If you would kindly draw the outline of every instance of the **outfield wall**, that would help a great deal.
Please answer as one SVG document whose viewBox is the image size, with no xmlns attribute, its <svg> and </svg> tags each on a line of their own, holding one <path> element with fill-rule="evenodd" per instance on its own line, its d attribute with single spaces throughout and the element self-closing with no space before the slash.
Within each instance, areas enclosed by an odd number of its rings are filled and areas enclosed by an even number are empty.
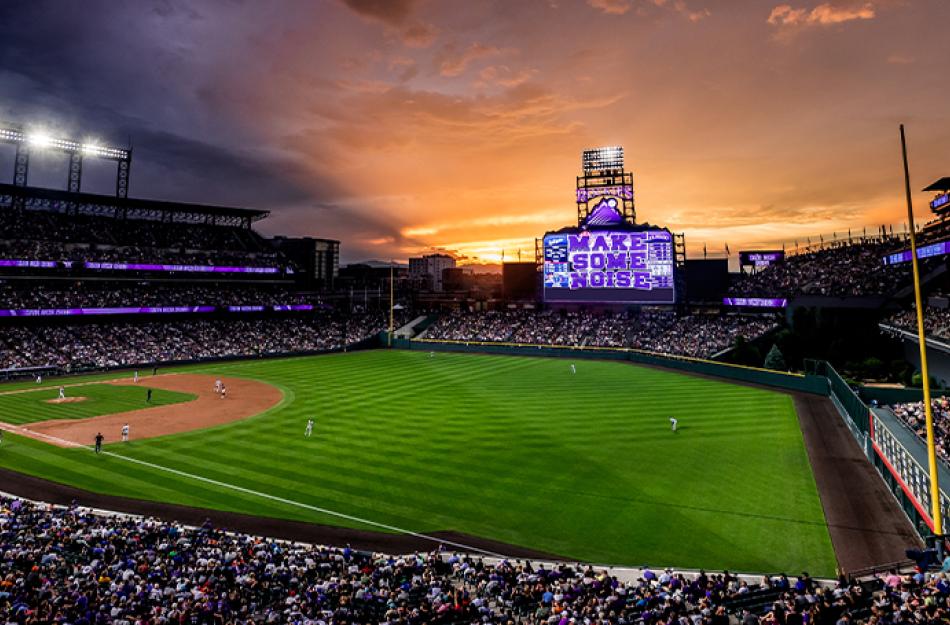
<svg viewBox="0 0 950 625">
<path fill-rule="evenodd" d="M 831 396 L 840 410 L 859 444 L 921 536 L 926 539 L 931 536 L 934 525 L 930 513 L 930 480 L 926 447 L 920 439 L 899 422 L 897 418 L 884 411 L 873 412 L 827 361 L 815 362 L 815 372 L 828 378 L 831 389 Z M 950 497 L 947 493 L 950 486 L 950 472 L 938 461 L 938 479 L 940 484 L 941 506 L 945 519 L 950 511 Z"/>
<path fill-rule="evenodd" d="M 626 348 L 579 347 L 492 342 L 468 342 L 419 339 L 397 339 L 393 341 L 392 347 L 400 349 L 551 357 L 577 359 L 598 359 L 627 361 L 646 365 L 663 367 L 698 374 L 774 387 L 797 392 L 804 392 L 826 396 L 830 393 L 827 380 L 824 376 L 788 373 L 668 354 L 661 354 Z M 381 341 L 386 346 L 386 333 L 381 333 Z"/>
</svg>

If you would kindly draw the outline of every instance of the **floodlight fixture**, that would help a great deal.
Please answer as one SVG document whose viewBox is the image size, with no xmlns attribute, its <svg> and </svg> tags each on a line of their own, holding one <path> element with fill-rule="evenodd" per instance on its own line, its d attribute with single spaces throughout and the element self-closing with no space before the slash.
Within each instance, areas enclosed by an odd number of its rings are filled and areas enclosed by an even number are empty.
<svg viewBox="0 0 950 625">
<path fill-rule="evenodd" d="M 623 146 L 606 146 L 583 151 L 582 162 L 584 174 L 590 174 L 594 172 L 602 172 L 623 170 L 624 162 Z"/>
<path fill-rule="evenodd" d="M 82 142 L 53 136 L 43 129 L 36 129 L 25 132 L 19 127 L 0 127 L 0 142 L 16 144 L 17 153 L 15 167 L 14 185 L 27 187 L 27 178 L 30 150 L 53 149 L 68 153 L 70 160 L 69 166 L 68 191 L 80 192 L 82 157 L 87 156 L 117 161 L 118 165 L 116 192 L 117 197 L 127 197 L 131 156 L 131 150 L 102 146 L 97 141 L 89 140 Z"/>
</svg>

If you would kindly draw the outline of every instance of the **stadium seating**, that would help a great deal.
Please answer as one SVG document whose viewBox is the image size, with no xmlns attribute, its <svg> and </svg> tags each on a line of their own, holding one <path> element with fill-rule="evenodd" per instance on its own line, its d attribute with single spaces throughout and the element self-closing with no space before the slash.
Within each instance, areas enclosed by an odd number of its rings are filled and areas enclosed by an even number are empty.
<svg viewBox="0 0 950 625">
<path fill-rule="evenodd" d="M 318 303 L 317 298 L 299 294 L 287 287 L 276 285 L 266 286 L 260 285 L 196 284 L 187 282 L 167 283 L 91 281 L 46 283 L 19 281 L 0 282 L 0 299 L 3 308 L 16 309 L 35 309 L 132 306 L 256 305 Z"/>
<path fill-rule="evenodd" d="M 637 581 L 625 581 L 592 567 L 551 566 L 434 552 L 398 556 L 322 546 L 285 543 L 218 529 L 207 523 L 197 529 L 153 519 L 96 513 L 77 507 L 56 507 L 0 496 L 0 621 L 13 624 L 67 623 L 92 624 L 212 623 L 217 624 L 271 623 L 328 624 L 384 623 L 390 625 L 434 623 L 610 624 L 643 623 L 775 625 L 801 623 L 946 623 L 950 588 L 944 572 L 899 575 L 894 571 L 868 585 L 844 579 L 824 588 L 804 574 L 793 581 L 782 575 L 764 578 L 760 584 L 749 584 L 728 573 L 688 575 L 645 569 Z"/>
<path fill-rule="evenodd" d="M 695 357 L 709 357 L 733 345 L 737 337 L 755 338 L 777 327 L 777 319 L 772 316 L 705 315 L 680 316 L 665 312 L 632 314 L 607 312 L 600 314 L 584 312 L 566 314 L 529 311 L 500 311 L 483 313 L 456 313 L 444 315 L 426 331 L 425 338 L 440 340 L 506 342 L 606 347 L 625 347 Z"/>
<path fill-rule="evenodd" d="M 934 423 L 935 446 L 938 456 L 946 462 L 950 463 L 950 398 L 940 397 L 931 400 L 932 412 Z M 923 402 L 912 402 L 888 406 L 898 418 L 923 440 L 926 440 L 926 422 Z"/>
<path fill-rule="evenodd" d="M 928 307 L 924 308 L 924 323 L 926 335 L 942 339 L 950 339 L 950 309 Z M 894 314 L 883 323 L 897 328 L 913 332 L 917 331 L 916 310 L 907 310 Z"/>
<path fill-rule="evenodd" d="M 344 316 L 330 313 L 318 313 L 307 317 L 197 320 L 181 320 L 140 323 L 127 322 L 56 325 L 0 326 L 0 370 L 9 375 L 16 374 L 12 370 L 33 367 L 54 367 L 68 372 L 99 368 L 240 356 L 254 356 L 332 350 L 361 341 L 386 328 L 389 320 L 381 313 Z"/>
<path fill-rule="evenodd" d="M 842 297 L 852 297 L 876 295 L 892 296 L 900 287 L 910 285 L 910 264 L 884 265 L 883 258 L 886 254 L 905 249 L 909 244 L 901 237 L 887 237 L 874 239 L 861 239 L 850 242 L 840 241 L 829 244 L 821 249 L 787 257 L 783 262 L 772 265 L 753 274 L 745 274 L 730 290 L 731 294 L 739 296 L 766 297 L 778 297 L 800 295 L 816 295 Z"/>
</svg>

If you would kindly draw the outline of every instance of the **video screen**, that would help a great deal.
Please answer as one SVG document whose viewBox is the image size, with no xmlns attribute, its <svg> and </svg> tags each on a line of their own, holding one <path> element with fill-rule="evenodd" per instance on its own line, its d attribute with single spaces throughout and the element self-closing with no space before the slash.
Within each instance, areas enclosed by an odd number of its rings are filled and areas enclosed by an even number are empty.
<svg viewBox="0 0 950 625">
<path fill-rule="evenodd" d="M 740 266 L 752 266 L 758 268 L 763 268 L 776 263 L 783 261 L 785 256 L 784 251 L 777 250 L 775 251 L 740 251 L 739 256 L 740 262 Z"/>
<path fill-rule="evenodd" d="M 549 234 L 544 237 L 544 300 L 551 302 L 626 303 L 635 304 L 675 304 L 673 235 L 665 230 L 647 230 L 638 232 L 616 231 L 586 231 L 574 234 Z"/>
</svg>

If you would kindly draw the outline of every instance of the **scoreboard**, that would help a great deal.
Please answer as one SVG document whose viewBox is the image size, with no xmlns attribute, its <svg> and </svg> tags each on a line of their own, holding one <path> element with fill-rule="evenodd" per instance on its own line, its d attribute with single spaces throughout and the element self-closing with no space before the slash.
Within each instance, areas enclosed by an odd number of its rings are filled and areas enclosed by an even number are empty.
<svg viewBox="0 0 950 625">
<path fill-rule="evenodd" d="M 669 231 L 661 229 L 631 231 L 617 230 L 585 230 L 567 233 L 548 233 L 543 240 L 544 262 L 543 273 L 545 302 L 656 304 L 675 304 L 673 236 Z"/>
</svg>

